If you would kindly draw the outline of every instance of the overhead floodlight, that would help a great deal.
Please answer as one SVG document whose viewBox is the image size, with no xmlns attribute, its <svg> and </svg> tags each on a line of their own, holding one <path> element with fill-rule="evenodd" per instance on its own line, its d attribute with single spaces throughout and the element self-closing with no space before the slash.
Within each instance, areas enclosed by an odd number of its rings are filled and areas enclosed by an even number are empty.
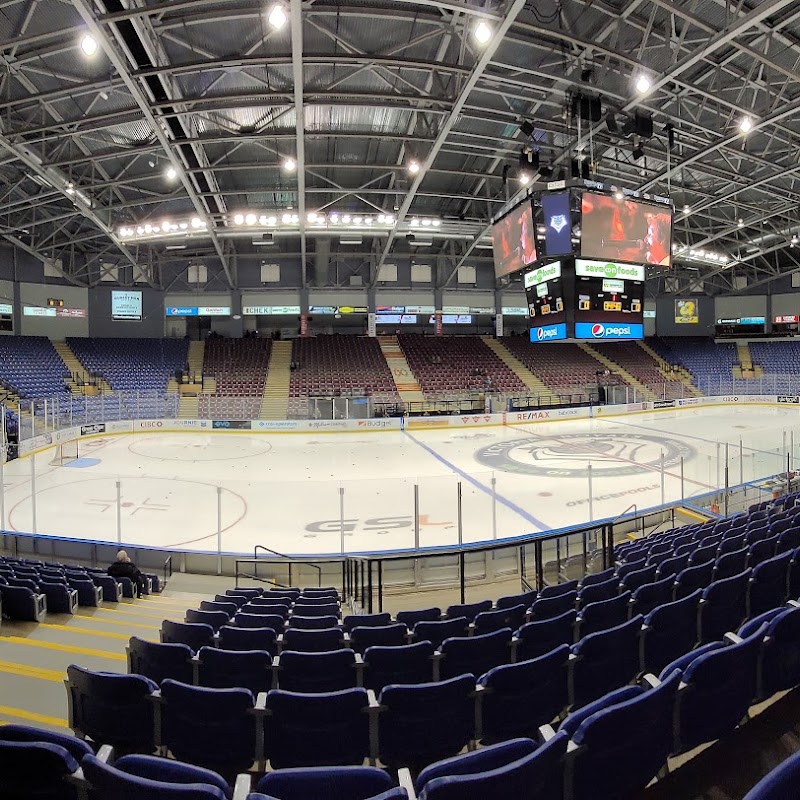
<svg viewBox="0 0 800 800">
<path fill-rule="evenodd" d="M 522 172 L 519 176 L 519 180 L 523 185 L 527 185 L 530 181 L 530 175 L 526 172 Z"/>
<path fill-rule="evenodd" d="M 614 194 L 615 199 L 620 200 L 624 198 L 623 192 L 621 191 L 616 191 Z"/>
<path fill-rule="evenodd" d="M 279 30 L 284 27 L 288 20 L 286 13 L 282 4 L 277 3 L 273 5 L 267 18 L 269 23 L 274 29 Z"/>
<path fill-rule="evenodd" d="M 485 21 L 481 20 L 474 29 L 474 36 L 477 42 L 481 45 L 486 45 L 490 40 L 492 38 L 493 32 L 490 26 Z"/>
<path fill-rule="evenodd" d="M 744 222 L 742 218 L 740 218 L 737 220 L 737 224 L 739 228 L 745 227 L 744 226 Z"/>
<path fill-rule="evenodd" d="M 234 216 L 234 222 L 236 225 L 240 225 L 244 224 L 244 219 L 245 219 L 243 214 L 239 213 Z"/>
<path fill-rule="evenodd" d="M 99 48 L 96 39 L 87 33 L 82 39 L 80 43 L 81 49 L 86 56 L 91 58 L 96 54 Z"/>
<path fill-rule="evenodd" d="M 247 225 L 255 225 L 257 221 L 257 217 L 254 213 L 250 213 L 245 216 L 245 221 Z"/>
<path fill-rule="evenodd" d="M 417 160 L 411 160 L 408 164 L 407 170 L 412 174 L 417 174 L 420 170 L 420 166 Z"/>
<path fill-rule="evenodd" d="M 689 214 L 691 212 L 691 208 L 690 205 L 686 204 L 683 207 L 683 211 L 685 214 Z"/>
<path fill-rule="evenodd" d="M 749 132 L 752 128 L 752 120 L 748 117 L 743 117 L 739 124 L 740 131 L 745 134 Z"/>
<path fill-rule="evenodd" d="M 292 172 L 296 170 L 297 165 L 296 161 L 292 158 L 287 158 L 283 163 L 283 168 L 288 172 Z"/>
<path fill-rule="evenodd" d="M 798 237 L 796 234 L 791 237 L 791 245 L 793 246 L 797 244 L 798 242 Z"/>
<path fill-rule="evenodd" d="M 172 181 L 176 179 L 178 174 L 176 169 L 173 165 L 169 165 L 164 171 L 164 175 L 167 180 Z"/>
<path fill-rule="evenodd" d="M 645 94 L 650 90 L 652 85 L 650 80 L 648 76 L 644 74 L 641 74 L 636 81 L 635 87 L 640 94 Z"/>
</svg>

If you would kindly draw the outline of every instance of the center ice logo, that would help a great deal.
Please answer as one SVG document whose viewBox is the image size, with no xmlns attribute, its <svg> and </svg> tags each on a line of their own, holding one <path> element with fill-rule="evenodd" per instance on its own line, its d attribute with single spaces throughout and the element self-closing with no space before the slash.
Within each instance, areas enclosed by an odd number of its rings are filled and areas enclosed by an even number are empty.
<svg viewBox="0 0 800 800">
<path fill-rule="evenodd" d="M 681 459 L 688 460 L 696 455 L 694 448 L 679 439 L 643 434 L 618 434 L 613 436 L 588 433 L 553 436 L 533 436 L 498 443 L 481 448 L 475 454 L 476 461 L 482 465 L 512 473 L 540 476 L 584 477 L 588 475 L 587 465 L 591 462 L 593 474 L 598 477 L 630 475 L 638 475 L 654 468 L 660 469 L 662 453 L 664 458 L 664 468 L 668 469 L 679 464 Z"/>
</svg>

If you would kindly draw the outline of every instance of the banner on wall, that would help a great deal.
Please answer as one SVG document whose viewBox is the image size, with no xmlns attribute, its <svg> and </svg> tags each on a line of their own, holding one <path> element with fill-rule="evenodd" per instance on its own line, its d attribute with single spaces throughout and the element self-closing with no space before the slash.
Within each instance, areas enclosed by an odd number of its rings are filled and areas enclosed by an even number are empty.
<svg viewBox="0 0 800 800">
<path fill-rule="evenodd" d="M 504 329 L 503 314 L 501 313 L 496 315 L 495 322 L 495 329 L 496 335 L 499 339 L 504 336 Z"/>
<path fill-rule="evenodd" d="M 434 314 L 434 331 L 436 336 L 441 336 L 443 333 L 443 316 L 442 311 L 436 311 Z"/>
<path fill-rule="evenodd" d="M 694 299 L 675 299 L 675 307 L 674 320 L 676 324 L 699 324 L 698 302 Z"/>
<path fill-rule="evenodd" d="M 307 312 L 300 315 L 300 336 L 304 337 L 308 335 L 308 316 Z"/>
<path fill-rule="evenodd" d="M 376 337 L 376 313 L 368 313 L 367 326 L 367 333 L 368 337 Z"/>
</svg>

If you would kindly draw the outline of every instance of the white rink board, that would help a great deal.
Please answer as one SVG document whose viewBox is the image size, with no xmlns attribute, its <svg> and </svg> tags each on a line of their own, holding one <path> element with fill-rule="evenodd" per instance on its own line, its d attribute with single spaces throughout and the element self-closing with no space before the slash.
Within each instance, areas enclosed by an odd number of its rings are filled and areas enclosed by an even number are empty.
<svg viewBox="0 0 800 800">
<path fill-rule="evenodd" d="M 644 411 L 641 406 L 595 409 L 591 419 L 588 409 L 410 420 L 402 431 L 398 420 L 377 420 L 334 427 L 312 422 L 313 430 L 296 430 L 303 423 L 255 423 L 260 432 L 214 429 L 209 421 L 154 421 L 109 423 L 102 429 L 86 430 L 80 440 L 80 457 L 92 463 L 82 467 L 51 467 L 52 447 L 5 465 L 5 529 L 167 548 L 216 551 L 218 509 L 222 518 L 222 552 L 250 554 L 257 543 L 288 554 L 341 552 L 340 501 L 344 508 L 346 552 L 381 551 L 414 548 L 414 484 L 419 485 L 420 547 L 457 545 L 457 483 L 462 483 L 463 542 L 478 542 L 586 523 L 590 518 L 588 464 L 591 469 L 592 519 L 614 517 L 635 502 L 639 510 L 659 505 L 662 499 L 661 457 L 664 453 L 663 495 L 666 502 L 709 492 L 723 486 L 726 442 L 730 485 L 781 472 L 795 438 L 795 464 L 800 446 L 800 403 L 772 398 L 689 399 L 684 407 Z M 34 449 L 77 435 L 63 432 L 33 441 Z M 35 529 L 31 472 L 35 474 Z"/>
</svg>

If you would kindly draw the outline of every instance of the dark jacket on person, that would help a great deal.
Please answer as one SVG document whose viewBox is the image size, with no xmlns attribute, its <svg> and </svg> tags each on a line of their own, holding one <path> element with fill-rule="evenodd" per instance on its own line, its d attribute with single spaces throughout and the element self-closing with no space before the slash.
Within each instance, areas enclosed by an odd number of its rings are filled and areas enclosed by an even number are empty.
<svg viewBox="0 0 800 800">
<path fill-rule="evenodd" d="M 146 579 L 140 570 L 131 562 L 125 562 L 117 561 L 108 567 L 107 571 L 109 575 L 115 578 L 129 578 L 137 584 L 140 594 L 146 591 Z"/>
</svg>

